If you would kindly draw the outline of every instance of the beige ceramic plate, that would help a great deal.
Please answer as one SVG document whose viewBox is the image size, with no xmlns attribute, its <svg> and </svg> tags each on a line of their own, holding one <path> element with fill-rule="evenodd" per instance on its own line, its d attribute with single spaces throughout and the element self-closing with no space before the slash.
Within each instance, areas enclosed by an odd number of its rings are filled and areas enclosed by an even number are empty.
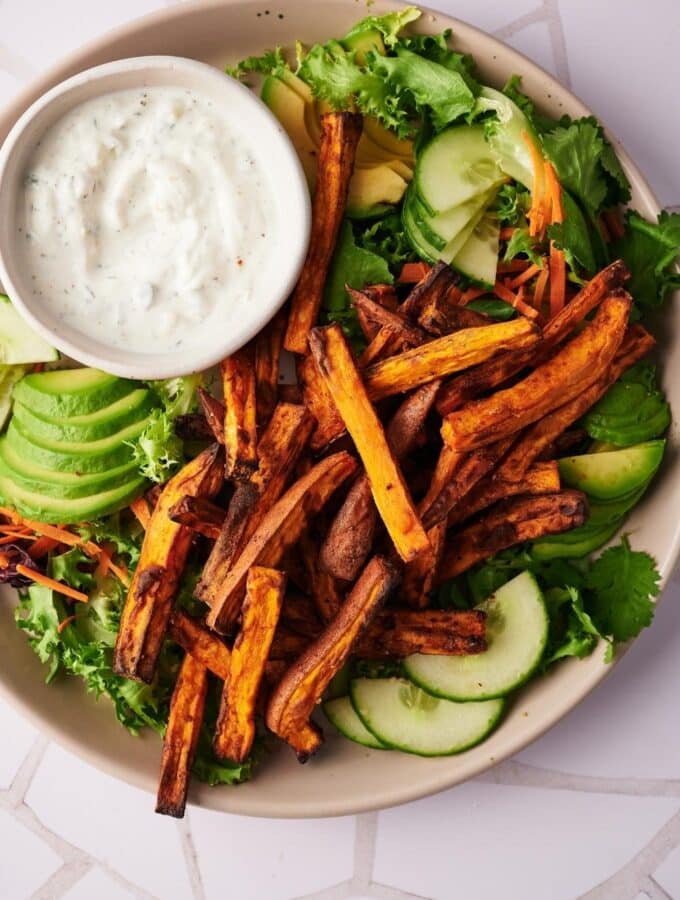
<svg viewBox="0 0 680 900">
<path fill-rule="evenodd" d="M 192 787 L 191 801 L 210 808 L 249 815 L 284 817 L 306 817 L 348 814 L 402 803 L 443 789 L 474 776 L 533 741 L 573 708 L 610 670 L 598 652 L 587 660 L 565 663 L 521 693 L 501 727 L 483 744 L 457 757 L 428 759 L 364 749 L 335 735 L 331 726 L 325 728 L 328 740 L 315 760 L 301 767 L 285 747 L 266 761 L 252 782 L 233 788 Z M 114 32 L 78 52 L 31 85 L 0 118 L 0 139 L 4 137 L 20 113 L 47 88 L 80 70 L 118 58 L 154 54 L 188 55 L 220 66 L 278 43 L 290 46 L 296 38 L 310 43 L 343 34 L 365 11 L 355 0 L 330 0 L 319 5 L 305 0 L 217 0 L 173 7 Z M 7 590 L 0 603 L 0 689 L 46 733 L 103 770 L 154 792 L 161 747 L 153 734 L 134 740 L 118 725 L 107 703 L 87 697 L 76 679 L 64 679 L 48 687 L 44 685 L 44 670 L 12 622 L 13 595 Z M 452 27 L 458 49 L 473 53 L 488 83 L 501 85 L 510 73 L 522 74 L 525 91 L 553 114 L 587 115 L 588 110 L 575 97 L 522 55 L 474 28 L 441 15 L 425 13 L 418 28 L 430 32 Z M 647 549 L 656 556 L 665 580 L 675 560 L 680 532 L 677 511 L 680 506 L 680 469 L 676 466 L 677 438 L 674 430 L 663 473 L 627 525 L 636 547 Z M 664 385 L 674 408 L 680 410 L 680 347 L 672 341 L 678 318 L 669 303 L 663 334 Z M 644 178 L 619 146 L 620 157 L 633 186 L 633 204 L 646 216 L 655 216 L 659 207 Z M 380 0 L 371 6 L 372 15 L 390 10 L 399 4 Z"/>
</svg>

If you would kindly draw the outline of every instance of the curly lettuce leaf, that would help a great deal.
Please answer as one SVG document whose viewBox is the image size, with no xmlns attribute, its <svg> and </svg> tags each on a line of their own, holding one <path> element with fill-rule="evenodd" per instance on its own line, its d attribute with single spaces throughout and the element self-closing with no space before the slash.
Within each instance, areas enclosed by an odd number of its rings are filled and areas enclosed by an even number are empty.
<svg viewBox="0 0 680 900">
<path fill-rule="evenodd" d="M 277 46 L 273 49 L 266 50 L 263 54 L 250 56 L 242 60 L 234 66 L 225 66 L 225 73 L 239 80 L 252 73 L 264 75 L 279 75 L 284 71 L 289 68 L 281 47 Z"/>
<path fill-rule="evenodd" d="M 612 256 L 622 258 L 632 273 L 632 277 L 626 287 L 640 307 L 651 308 L 661 305 L 669 291 L 680 288 L 680 275 L 673 270 L 680 253 L 680 213 L 661 212 L 656 223 L 647 221 L 634 210 L 627 210 L 624 235 L 611 245 Z"/>
<path fill-rule="evenodd" d="M 397 213 L 391 213 L 380 219 L 364 224 L 360 222 L 355 222 L 353 228 L 356 245 L 380 257 L 386 261 L 393 275 L 398 275 L 404 263 L 418 259 L 404 231 L 401 216 Z"/>
<path fill-rule="evenodd" d="M 149 383 L 166 413 L 171 419 L 196 411 L 198 406 L 197 388 L 204 385 L 205 377 L 204 373 L 201 372 Z"/>
<path fill-rule="evenodd" d="M 526 256 L 535 264 L 542 268 L 543 264 L 543 260 L 538 243 L 535 238 L 531 237 L 529 233 L 529 227 L 516 227 L 507 243 L 506 249 L 502 259 L 507 263 L 521 254 Z"/>
<path fill-rule="evenodd" d="M 183 441 L 176 435 L 172 420 L 166 412 L 155 409 L 150 415 L 148 423 L 138 438 L 128 443 L 133 451 L 133 457 L 142 476 L 156 483 L 165 483 L 180 467 L 184 459 Z"/>
<path fill-rule="evenodd" d="M 54 579 L 86 593 L 95 586 L 95 580 L 92 571 L 92 559 L 79 547 L 74 547 L 68 551 L 50 558 L 48 569 L 48 574 Z"/>
<path fill-rule="evenodd" d="M 411 6 L 380 16 L 369 16 L 356 23 L 341 41 L 347 42 L 351 45 L 354 39 L 361 35 L 372 32 L 379 32 L 386 47 L 391 48 L 396 44 L 400 33 L 408 24 L 417 20 L 423 14 L 416 6 Z"/>
</svg>

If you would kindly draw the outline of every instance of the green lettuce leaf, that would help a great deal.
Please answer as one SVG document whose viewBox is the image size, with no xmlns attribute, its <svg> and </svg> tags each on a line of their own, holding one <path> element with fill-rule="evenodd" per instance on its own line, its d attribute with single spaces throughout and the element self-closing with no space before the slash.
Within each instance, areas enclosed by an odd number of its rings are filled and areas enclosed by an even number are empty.
<svg viewBox="0 0 680 900">
<path fill-rule="evenodd" d="M 73 547 L 72 549 L 64 553 L 51 557 L 49 561 L 48 573 L 51 577 L 76 589 L 87 593 L 96 584 L 92 573 L 93 565 L 92 559 L 79 547 Z"/>
<path fill-rule="evenodd" d="M 639 307 L 652 308 L 662 304 L 668 292 L 680 287 L 680 275 L 673 269 L 680 253 L 680 213 L 661 212 L 656 223 L 647 221 L 635 211 L 629 210 L 626 215 L 626 226 L 624 236 L 611 244 L 612 258 L 621 257 L 632 273 L 631 279 L 626 286 Z"/>
<path fill-rule="evenodd" d="M 176 435 L 171 417 L 165 411 L 155 410 L 150 415 L 148 423 L 138 438 L 128 443 L 133 451 L 133 456 L 141 474 L 155 483 L 163 484 L 178 471 L 184 459 L 183 441 Z"/>
<path fill-rule="evenodd" d="M 229 75 L 239 80 L 252 73 L 264 75 L 279 75 L 285 70 L 289 68 L 284 55 L 282 48 L 278 46 L 276 48 L 267 50 L 262 54 L 258 56 L 251 56 L 244 59 L 234 66 L 229 66 L 225 67 L 225 72 Z"/>
<path fill-rule="evenodd" d="M 549 225 L 547 231 L 548 236 L 558 248 L 564 251 L 568 264 L 574 273 L 582 271 L 587 275 L 591 277 L 606 264 L 606 259 L 596 258 L 596 251 L 592 239 L 592 228 L 578 205 L 567 191 L 563 189 L 562 200 L 565 215 L 563 223 Z"/>
<path fill-rule="evenodd" d="M 384 45 L 389 48 L 393 47 L 397 42 L 399 34 L 406 25 L 417 20 L 423 14 L 416 6 L 410 6 L 381 16 L 368 16 L 357 23 L 345 36 L 341 41 L 350 41 L 358 36 L 368 32 L 377 31 L 382 35 Z"/>
<path fill-rule="evenodd" d="M 536 239 L 530 236 L 528 227 L 516 227 L 509 240 L 503 258 L 507 263 L 521 254 L 526 256 L 535 264 L 542 268 L 543 264 L 543 258 L 540 251 L 540 247 Z"/>
<path fill-rule="evenodd" d="M 399 273 L 404 263 L 418 259 L 404 231 L 402 220 L 399 213 L 391 213 L 383 218 L 365 223 L 358 221 L 353 223 L 353 229 L 356 245 L 380 257 L 387 262 L 391 272 L 396 277 Z"/>
</svg>

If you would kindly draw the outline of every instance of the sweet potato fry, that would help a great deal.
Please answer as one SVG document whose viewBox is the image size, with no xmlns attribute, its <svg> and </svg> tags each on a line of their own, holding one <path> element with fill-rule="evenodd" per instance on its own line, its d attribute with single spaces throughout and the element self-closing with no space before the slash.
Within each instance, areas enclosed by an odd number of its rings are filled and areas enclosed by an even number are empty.
<svg viewBox="0 0 680 900">
<path fill-rule="evenodd" d="M 266 426 L 276 406 L 278 395 L 281 350 L 283 346 L 283 340 L 287 324 L 287 314 L 286 310 L 280 310 L 268 324 L 258 334 L 254 342 L 254 360 L 256 391 L 256 405 L 257 423 L 260 428 Z"/>
<path fill-rule="evenodd" d="M 321 620 L 325 623 L 331 622 L 342 605 L 345 591 L 340 581 L 332 574 L 326 571 L 321 565 L 319 549 L 311 534 L 307 532 L 301 536 L 298 547 L 305 574 L 305 584 L 311 595 Z"/>
<path fill-rule="evenodd" d="M 279 385 L 279 394 L 281 401 L 297 405 L 302 405 L 304 402 L 302 391 L 298 384 L 284 384 Z"/>
<path fill-rule="evenodd" d="M 286 583 L 286 575 L 276 570 L 255 566 L 248 571 L 245 601 L 243 605 L 241 629 L 233 646 L 229 676 L 224 685 L 213 745 L 216 755 L 220 758 L 240 762 L 244 761 L 251 750 L 255 734 L 255 713 L 258 691 L 279 617 Z"/>
<path fill-rule="evenodd" d="M 403 351 L 406 346 L 403 336 L 391 326 L 383 325 L 376 334 L 367 346 L 357 361 L 358 368 L 362 369 L 376 362 L 389 357 Z"/>
<path fill-rule="evenodd" d="M 225 518 L 225 510 L 203 497 L 185 496 L 178 501 L 169 511 L 169 515 L 172 521 L 185 526 L 196 532 L 215 541 L 219 536 L 221 527 Z"/>
<path fill-rule="evenodd" d="M 231 651 L 221 638 L 211 631 L 199 620 L 190 616 L 184 611 L 176 608 L 172 613 L 168 629 L 168 636 L 199 662 L 214 675 L 223 680 L 228 679 L 231 656 Z"/>
<path fill-rule="evenodd" d="M 224 428 L 225 412 L 224 405 L 201 387 L 198 387 L 198 393 L 199 401 L 207 423 L 214 437 L 219 443 L 224 444 Z"/>
<path fill-rule="evenodd" d="M 390 310 L 395 311 L 399 308 L 399 298 L 395 286 L 391 284 L 379 283 L 377 284 L 367 285 L 363 288 L 363 292 L 372 300 Z"/>
<path fill-rule="evenodd" d="M 400 459 L 411 453 L 415 448 L 424 430 L 427 418 L 432 408 L 440 386 L 441 382 L 436 380 L 419 387 L 406 396 L 393 415 L 386 428 L 386 436 L 390 447 L 396 458 Z"/>
<path fill-rule="evenodd" d="M 284 598 L 280 618 L 281 625 L 289 628 L 306 637 L 315 638 L 324 628 L 314 601 L 308 596 L 289 587 Z"/>
<path fill-rule="evenodd" d="M 510 546 L 547 535 L 560 533 L 582 525 L 587 517 L 588 509 L 585 495 L 578 491 L 566 490 L 533 497 L 516 497 L 500 503 L 479 520 L 460 531 L 451 533 L 436 578 L 437 583 L 441 583 L 462 573 L 475 564 Z"/>
<path fill-rule="evenodd" d="M 622 374 L 650 351 L 655 342 L 653 338 L 642 326 L 634 325 L 627 330 L 625 337 L 611 364 L 597 380 L 567 403 L 562 405 L 527 429 L 504 461 L 498 475 L 506 481 L 518 481 L 524 478 L 533 462 L 554 442 L 563 431 L 579 419 L 602 397 L 607 390 Z"/>
<path fill-rule="evenodd" d="M 401 472 L 391 452 L 382 426 L 367 395 L 340 326 L 334 325 L 312 330 L 309 340 L 310 349 L 327 387 L 363 462 L 371 487 L 375 504 L 399 555 L 406 561 L 414 558 L 428 547 L 427 537 L 419 519 Z"/>
<path fill-rule="evenodd" d="M 473 401 L 462 409 L 447 415 L 442 424 L 442 437 L 451 448 L 458 451 L 472 449 L 504 438 L 535 422 L 578 394 L 599 378 L 609 365 L 623 338 L 631 305 L 629 298 L 611 295 L 601 302 L 594 320 L 552 357 L 512 387 L 499 391 L 487 398 Z M 477 329 L 478 334 L 490 329 Z"/>
<path fill-rule="evenodd" d="M 113 667 L 117 674 L 148 683 L 152 681 L 175 595 L 192 541 L 192 530 L 169 519 L 169 510 L 185 495 L 212 497 L 223 484 L 223 459 L 220 445 L 214 444 L 185 466 L 164 487 L 147 528 L 138 565 L 124 607 L 114 652 Z"/>
<path fill-rule="evenodd" d="M 171 701 L 167 727 L 164 735 L 156 809 L 157 813 L 182 818 L 184 814 L 191 770 L 195 756 L 204 713 L 208 682 L 208 673 L 206 668 L 190 654 L 186 654 L 181 666 Z"/>
<path fill-rule="evenodd" d="M 345 429 L 344 423 L 336 407 L 328 388 L 317 367 L 311 354 L 309 354 L 297 362 L 297 373 L 302 389 L 305 405 L 315 419 L 316 424 L 310 440 L 310 447 L 314 453 L 324 449 L 344 433 Z"/>
<path fill-rule="evenodd" d="M 418 386 L 477 364 L 504 350 L 528 347 L 540 341 L 540 331 L 534 324 L 523 318 L 489 325 L 483 328 L 467 328 L 438 338 L 368 367 L 363 373 L 364 381 L 369 397 L 374 401 L 409 390 Z"/>
<path fill-rule="evenodd" d="M 570 428 L 564 431 L 548 444 L 537 457 L 537 461 L 550 461 L 568 453 L 584 443 L 587 436 L 585 429 L 577 428 Z"/>
<path fill-rule="evenodd" d="M 418 324 L 431 335 L 440 336 L 465 328 L 483 327 L 491 324 L 491 319 L 484 314 L 453 303 L 448 299 L 448 295 L 430 297 L 422 307 L 418 316 Z"/>
<path fill-rule="evenodd" d="M 473 369 L 454 378 L 443 387 L 437 400 L 437 408 L 440 415 L 445 416 L 472 400 L 502 385 L 535 361 L 536 355 L 556 346 L 566 338 L 573 330 L 601 301 L 604 297 L 622 285 L 630 275 L 625 266 L 620 260 L 611 264 L 600 272 L 555 316 L 544 326 L 542 343 L 529 350 L 504 353 Z"/>
<path fill-rule="evenodd" d="M 417 320 L 423 308 L 431 301 L 437 302 L 446 295 L 457 280 L 457 276 L 454 270 L 444 262 L 439 261 L 417 282 L 400 308 L 400 312 L 413 320 Z"/>
<path fill-rule="evenodd" d="M 182 415 L 176 417 L 173 423 L 175 433 L 183 440 L 188 441 L 212 441 L 216 439 L 214 434 L 205 416 L 200 413 L 194 413 L 190 414 Z"/>
<path fill-rule="evenodd" d="M 404 602 L 415 609 L 424 609 L 429 603 L 429 596 L 434 585 L 434 578 L 440 562 L 445 543 L 447 525 L 446 521 L 442 521 L 430 528 L 427 533 L 430 549 L 405 566 L 401 588 L 400 595 Z"/>
<path fill-rule="evenodd" d="M 224 360 L 221 365 L 225 404 L 224 431 L 224 442 L 226 454 L 225 474 L 227 478 L 239 481 L 247 481 L 258 466 L 257 450 L 256 389 L 254 367 L 246 351 L 241 350 Z"/>
<path fill-rule="evenodd" d="M 321 509 L 335 490 L 356 471 L 356 462 L 348 453 L 340 452 L 322 460 L 292 486 L 264 515 L 259 524 L 237 558 L 218 582 L 213 582 L 211 596 L 212 606 L 207 618 L 208 626 L 225 633 L 232 627 L 239 613 L 245 587 L 247 572 L 254 565 L 272 567 L 277 565 L 288 548 L 295 544 L 312 519 Z"/>
<path fill-rule="evenodd" d="M 530 466 L 521 480 L 508 481 L 497 472 L 492 478 L 480 482 L 465 496 L 465 501 L 452 509 L 448 517 L 448 527 L 450 528 L 468 519 L 497 502 L 519 494 L 535 495 L 560 491 L 560 480 L 558 467 L 555 461 L 546 462 L 537 462 Z"/>
<path fill-rule="evenodd" d="M 289 663 L 294 661 L 304 653 L 312 641 L 312 638 L 297 631 L 284 624 L 280 624 L 275 633 L 269 652 L 269 659 L 272 661 L 285 661 Z"/>
<path fill-rule="evenodd" d="M 306 259 L 298 282 L 292 296 L 290 314 L 284 342 L 285 349 L 303 355 L 306 351 L 309 331 L 315 325 L 322 298 L 323 291 L 344 214 L 357 146 L 362 130 L 362 116 L 349 112 L 330 112 L 321 116 L 322 130 L 317 172 L 317 183 L 313 202 L 312 231 Z"/>
<path fill-rule="evenodd" d="M 266 712 L 266 721 L 268 728 L 292 746 L 301 762 L 305 762 L 318 748 L 322 740 L 322 732 L 308 720 L 332 678 L 350 655 L 354 643 L 397 582 L 396 572 L 385 559 L 376 556 L 368 563 L 335 619 L 287 672 L 272 694 Z"/>
<path fill-rule="evenodd" d="M 375 533 L 377 514 L 369 479 L 362 473 L 352 485 L 346 498 L 334 519 L 326 536 L 320 552 L 320 563 L 326 572 L 337 578 L 347 581 L 353 581 L 368 557 L 372 546 Z"/>
<path fill-rule="evenodd" d="M 227 573 L 267 512 L 280 497 L 293 474 L 301 454 L 307 444 L 313 425 L 312 418 L 305 408 L 294 404 L 278 403 L 259 444 L 259 469 L 252 477 L 250 483 L 238 485 L 232 497 L 222 528 L 204 568 L 195 592 L 197 597 L 210 606 L 214 604 L 217 592 Z"/>
<path fill-rule="evenodd" d="M 400 337 L 407 346 L 417 347 L 427 339 L 426 333 L 420 328 L 409 321 L 399 312 L 393 312 L 370 299 L 365 293 L 346 286 L 347 293 L 355 310 L 361 310 L 365 318 L 379 330 L 385 326 L 392 328 Z"/>
<path fill-rule="evenodd" d="M 486 615 L 478 610 L 421 610 L 381 609 L 358 640 L 352 654 L 364 659 L 402 658 L 413 653 L 422 653 L 432 655 L 469 655 L 483 652 L 486 648 L 485 631 Z"/>
</svg>

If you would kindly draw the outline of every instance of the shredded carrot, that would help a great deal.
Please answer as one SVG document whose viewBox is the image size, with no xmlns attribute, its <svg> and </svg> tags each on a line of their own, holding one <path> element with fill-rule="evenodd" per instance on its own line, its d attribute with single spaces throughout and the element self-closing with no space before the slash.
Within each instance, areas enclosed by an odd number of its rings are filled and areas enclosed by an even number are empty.
<svg viewBox="0 0 680 900">
<path fill-rule="evenodd" d="M 56 526 L 30 519 L 24 519 L 15 514 L 17 522 L 39 535 L 49 537 L 58 542 L 70 546 L 79 546 L 91 556 L 98 556 L 100 552 L 100 548 L 93 542 L 84 540 L 77 535 L 64 528 Z"/>
<path fill-rule="evenodd" d="M 457 286 L 453 285 L 449 290 L 446 295 L 446 299 L 452 304 L 456 305 L 460 303 L 463 295 L 461 290 Z"/>
<path fill-rule="evenodd" d="M 118 565 L 111 560 L 109 560 L 109 570 L 114 573 L 125 587 L 129 587 L 131 582 L 130 581 L 129 574 L 126 567 Z"/>
<path fill-rule="evenodd" d="M 613 239 L 620 239 L 624 234 L 625 229 L 617 210 L 611 209 L 604 212 L 602 217 Z"/>
<path fill-rule="evenodd" d="M 532 279 L 542 271 L 543 267 L 536 264 L 532 264 L 519 275 L 509 282 L 508 286 L 514 290 Z"/>
<path fill-rule="evenodd" d="M 563 208 L 561 187 L 554 168 L 550 161 L 545 161 L 545 180 L 548 194 L 550 198 L 551 210 L 551 221 L 554 223 L 562 223 L 564 220 L 564 212 Z"/>
<path fill-rule="evenodd" d="M 107 575 L 110 568 L 111 558 L 111 552 L 108 546 L 102 547 L 101 552 L 97 566 L 95 570 L 95 577 L 100 579 L 103 578 Z"/>
<path fill-rule="evenodd" d="M 75 620 L 75 615 L 71 615 L 60 622 L 57 627 L 57 631 L 60 635 L 63 630 Z"/>
<path fill-rule="evenodd" d="M 508 286 L 497 279 L 493 292 L 498 298 L 513 305 L 515 304 L 516 299 L 516 295 L 510 290 Z"/>
<path fill-rule="evenodd" d="M 25 540 L 30 539 L 30 535 L 28 535 L 22 532 L 3 532 L 3 536 L 0 540 L 0 545 L 9 544 L 15 542 L 18 540 Z"/>
<path fill-rule="evenodd" d="M 539 275 L 535 286 L 533 300 L 533 307 L 539 310 L 543 302 L 549 276 L 549 266 L 544 266 L 544 267 Z"/>
<path fill-rule="evenodd" d="M 498 263 L 497 271 L 502 274 L 507 274 L 524 272 L 531 265 L 530 260 L 517 258 L 507 262 Z"/>
<path fill-rule="evenodd" d="M 499 237 L 501 241 L 506 241 L 510 239 L 514 233 L 516 229 L 513 227 L 508 226 L 501 228 Z"/>
<path fill-rule="evenodd" d="M 565 254 L 550 241 L 550 259 L 549 263 L 550 279 L 550 315 L 552 319 L 564 306 L 566 293 L 566 265 Z M 545 162 L 545 176 L 549 195 L 551 199 L 552 217 L 552 222 L 557 224 L 564 222 L 564 214 L 561 187 L 557 178 L 554 168 L 550 162 Z"/>
<path fill-rule="evenodd" d="M 415 283 L 427 276 L 431 268 L 426 262 L 413 262 L 404 264 L 398 278 L 399 283 Z"/>
<path fill-rule="evenodd" d="M 604 241 L 607 244 L 611 243 L 611 235 L 605 220 L 604 215 L 601 215 L 598 220 L 598 225 Z"/>
<path fill-rule="evenodd" d="M 521 136 L 530 151 L 534 173 L 534 177 L 531 195 L 532 203 L 528 214 L 529 224 L 529 234 L 533 237 L 542 237 L 547 220 L 546 211 L 546 194 L 544 161 L 535 143 L 525 131 Z"/>
<path fill-rule="evenodd" d="M 465 305 L 471 301 L 489 293 L 488 289 L 484 288 L 470 288 L 464 292 L 460 298 L 459 303 L 461 305 Z"/>
<path fill-rule="evenodd" d="M 538 320 L 540 316 L 537 310 L 527 303 L 525 302 L 524 297 L 525 287 L 521 286 L 515 297 L 513 305 L 518 312 L 528 318 L 534 320 Z"/>
<path fill-rule="evenodd" d="M 45 364 L 43 363 L 38 363 L 34 364 L 33 369 L 32 368 L 33 373 L 39 373 L 43 372 L 45 368 Z"/>
<path fill-rule="evenodd" d="M 27 552 L 32 559 L 38 559 L 55 549 L 59 546 L 59 542 L 52 538 L 45 536 L 41 536 L 29 547 Z"/>
<path fill-rule="evenodd" d="M 134 515 L 145 530 L 148 528 L 151 516 L 145 496 L 141 496 L 130 504 L 130 508 Z"/>
<path fill-rule="evenodd" d="M 88 595 L 80 591 L 78 591 L 34 570 L 20 564 L 16 568 L 17 573 L 34 581 L 39 584 L 80 602 L 88 602 Z"/>
</svg>

